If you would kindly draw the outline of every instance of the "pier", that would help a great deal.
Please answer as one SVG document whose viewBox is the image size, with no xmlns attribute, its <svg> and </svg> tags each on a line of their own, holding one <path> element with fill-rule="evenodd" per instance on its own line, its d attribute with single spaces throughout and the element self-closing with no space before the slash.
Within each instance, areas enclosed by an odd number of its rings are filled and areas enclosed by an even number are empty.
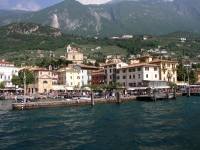
<svg viewBox="0 0 200 150">
<path fill-rule="evenodd" d="M 40 102 L 36 102 L 18 103 L 12 103 L 12 109 L 15 110 L 26 110 L 31 109 L 46 108 L 61 107 L 74 106 L 91 105 L 92 103 L 92 107 L 95 104 L 99 104 L 114 103 L 118 103 L 119 101 L 118 99 L 114 98 L 108 99 L 104 99 L 104 98 L 102 99 L 94 99 L 91 103 L 91 100 L 68 100 L 52 101 Z M 136 97 L 134 96 L 130 96 L 132 97 L 123 97 L 121 98 L 121 102 L 127 102 L 136 100 Z"/>
</svg>

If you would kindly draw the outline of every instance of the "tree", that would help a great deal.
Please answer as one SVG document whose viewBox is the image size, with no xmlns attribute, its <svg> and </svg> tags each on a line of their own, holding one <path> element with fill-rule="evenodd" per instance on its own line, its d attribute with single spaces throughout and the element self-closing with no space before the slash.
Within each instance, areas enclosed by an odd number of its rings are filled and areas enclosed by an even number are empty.
<svg viewBox="0 0 200 150">
<path fill-rule="evenodd" d="M 19 86 L 21 84 L 21 80 L 19 76 L 13 75 L 11 81 L 14 86 L 15 84 L 15 92 L 16 90 L 16 86 Z"/>
<path fill-rule="evenodd" d="M 5 86 L 5 82 L 3 81 L 4 82 L 0 82 L 0 89 L 3 89 L 3 94 L 4 92 Z"/>
<path fill-rule="evenodd" d="M 35 82 L 35 78 L 32 73 L 28 70 L 26 69 L 24 69 L 20 71 L 19 74 L 20 81 L 20 85 L 23 85 L 24 83 L 24 79 L 26 82 L 25 83 L 27 87 L 29 84 L 33 84 Z"/>
<path fill-rule="evenodd" d="M 198 82 L 198 76 L 195 70 L 191 70 L 189 74 L 189 80 L 190 84 L 194 84 Z"/>
<path fill-rule="evenodd" d="M 177 80 L 180 81 L 185 81 L 185 78 L 187 74 L 187 71 L 184 66 L 184 60 L 185 59 L 181 58 L 178 60 L 177 73 Z"/>
</svg>

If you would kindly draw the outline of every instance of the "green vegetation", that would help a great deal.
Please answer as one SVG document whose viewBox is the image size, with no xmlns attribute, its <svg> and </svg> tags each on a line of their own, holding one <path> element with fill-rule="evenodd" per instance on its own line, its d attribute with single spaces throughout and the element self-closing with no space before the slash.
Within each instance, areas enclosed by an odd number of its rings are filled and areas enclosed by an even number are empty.
<svg viewBox="0 0 200 150">
<path fill-rule="evenodd" d="M 67 45 L 72 45 L 70 46 L 77 49 L 80 48 L 80 52 L 87 56 L 87 59 L 94 59 L 97 61 L 96 66 L 100 63 L 105 62 L 106 55 L 114 55 L 112 56 L 120 55 L 122 60 L 128 63 L 129 55 L 135 55 L 139 54 L 144 55 L 149 53 L 154 56 L 163 56 L 163 54 L 158 52 L 147 52 L 147 50 L 153 49 L 166 50 L 168 53 L 168 59 L 174 60 L 178 60 L 179 58 L 198 59 L 200 46 L 199 34 L 195 34 L 186 32 L 175 32 L 167 35 L 159 36 L 144 36 L 148 38 L 145 40 L 143 39 L 144 35 L 135 36 L 131 39 L 127 39 L 91 38 L 85 38 L 77 36 L 69 35 L 61 33 L 60 30 L 47 26 L 37 24 L 25 23 L 19 23 L 6 26 L 0 28 L 0 33 L 2 33 L 0 40 L 0 58 L 10 62 L 14 62 L 16 66 L 26 65 L 33 66 L 37 65 L 38 66 L 48 68 L 50 64 L 54 68 L 65 66 L 69 63 L 61 59 L 60 56 L 65 56 L 66 50 Z M 181 42 L 181 38 L 186 38 L 186 42 Z M 54 54 L 56 57 L 50 57 L 50 54 Z M 183 79 L 183 77 L 179 77 L 179 79 Z M 33 31 L 37 27 L 39 28 Z"/>
</svg>

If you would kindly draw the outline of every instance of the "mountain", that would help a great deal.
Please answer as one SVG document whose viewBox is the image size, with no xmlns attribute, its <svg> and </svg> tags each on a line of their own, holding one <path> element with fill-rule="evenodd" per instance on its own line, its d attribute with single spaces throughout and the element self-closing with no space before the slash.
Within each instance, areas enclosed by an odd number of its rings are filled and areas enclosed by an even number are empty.
<svg viewBox="0 0 200 150">
<path fill-rule="evenodd" d="M 84 5 L 74 0 L 65 0 L 65 1 L 37 12 L 33 12 L 16 16 L 7 16 L 3 18 L 0 18 L 0 25 L 3 26 L 15 22 L 31 22 L 35 23 L 44 24 L 54 27 L 59 28 L 63 33 L 67 33 L 73 35 L 81 35 L 86 37 L 90 37 L 97 36 L 102 37 L 121 36 L 125 34 L 132 35 L 148 34 L 149 35 L 161 35 L 169 33 L 176 31 L 186 31 L 190 32 L 199 33 L 200 31 L 200 0 L 176 0 L 172 1 L 168 0 L 150 0 L 130 1 L 126 1 L 116 0 L 111 3 L 104 4 L 100 5 Z"/>
<path fill-rule="evenodd" d="M 0 18 L 3 17 L 11 16 L 12 15 L 17 15 L 15 16 L 23 14 L 30 13 L 30 11 L 16 10 L 0 10 Z"/>
</svg>

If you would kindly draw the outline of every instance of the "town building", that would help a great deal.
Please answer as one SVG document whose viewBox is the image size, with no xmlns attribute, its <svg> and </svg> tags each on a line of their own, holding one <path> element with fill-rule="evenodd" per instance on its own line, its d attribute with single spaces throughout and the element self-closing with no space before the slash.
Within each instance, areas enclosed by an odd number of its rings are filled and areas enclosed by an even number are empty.
<svg viewBox="0 0 200 150">
<path fill-rule="evenodd" d="M 52 70 L 49 70 L 45 68 L 39 68 L 35 67 L 37 68 L 31 68 L 29 69 L 32 74 L 35 78 L 35 83 L 33 84 L 29 84 L 27 88 L 27 91 L 31 93 L 37 93 L 35 92 L 42 93 L 47 93 L 51 91 L 52 89 L 52 79 L 53 77 Z"/>
<path fill-rule="evenodd" d="M 91 80 L 92 78 L 91 83 L 92 84 L 98 84 L 99 85 L 104 84 L 105 77 L 104 73 L 104 69 L 100 69 L 100 70 L 93 71 L 91 74 Z"/>
<path fill-rule="evenodd" d="M 79 70 L 72 68 L 63 68 L 61 69 L 60 69 L 56 72 L 58 72 L 59 80 L 58 84 L 61 85 L 63 85 L 63 88 L 68 89 L 68 90 L 73 88 L 70 87 L 74 87 L 76 86 L 80 87 L 81 85 L 81 74 L 80 70 Z"/>
<path fill-rule="evenodd" d="M 91 84 L 91 77 L 92 71 L 99 70 L 99 68 L 93 66 L 89 66 L 81 64 L 77 64 L 76 66 L 75 64 L 73 68 L 79 71 L 80 71 L 81 81 L 81 82 L 80 86 L 89 85 Z"/>
<path fill-rule="evenodd" d="M 104 72 L 105 78 L 104 83 L 107 84 L 112 84 L 117 82 L 116 73 L 117 75 L 117 69 L 123 67 L 127 66 L 129 65 L 123 62 L 115 62 L 113 63 L 109 63 L 104 66 Z"/>
<path fill-rule="evenodd" d="M 117 79 L 117 83 L 124 85 L 122 86 L 130 87 L 134 87 L 143 86 L 143 81 L 149 80 L 154 81 L 158 81 L 159 79 L 159 66 L 157 65 L 145 63 L 137 63 L 139 64 L 134 64 L 123 67 L 117 69 L 117 76 L 116 74 Z"/>
<path fill-rule="evenodd" d="M 70 45 L 68 45 L 67 50 L 65 56 L 66 56 L 66 60 L 72 61 L 74 64 L 79 64 L 83 63 L 83 54 L 78 52 L 76 49 L 72 49 Z"/>
<path fill-rule="evenodd" d="M 169 81 L 177 83 L 177 68 L 178 62 L 176 61 L 167 60 L 155 58 L 153 56 L 147 55 L 145 56 L 144 56 L 136 58 L 130 60 L 131 64 L 144 63 L 154 64 L 159 66 L 160 70 L 159 68 L 159 80 Z"/>
<path fill-rule="evenodd" d="M 12 76 L 14 75 L 18 76 L 19 69 L 13 65 L 15 64 L 11 62 L 8 62 L 3 59 L 3 60 L 0 61 L 0 82 L 4 82 L 5 84 L 5 89 L 3 90 L 15 90 L 15 85 L 12 84 L 11 79 L 12 81 Z"/>
</svg>

